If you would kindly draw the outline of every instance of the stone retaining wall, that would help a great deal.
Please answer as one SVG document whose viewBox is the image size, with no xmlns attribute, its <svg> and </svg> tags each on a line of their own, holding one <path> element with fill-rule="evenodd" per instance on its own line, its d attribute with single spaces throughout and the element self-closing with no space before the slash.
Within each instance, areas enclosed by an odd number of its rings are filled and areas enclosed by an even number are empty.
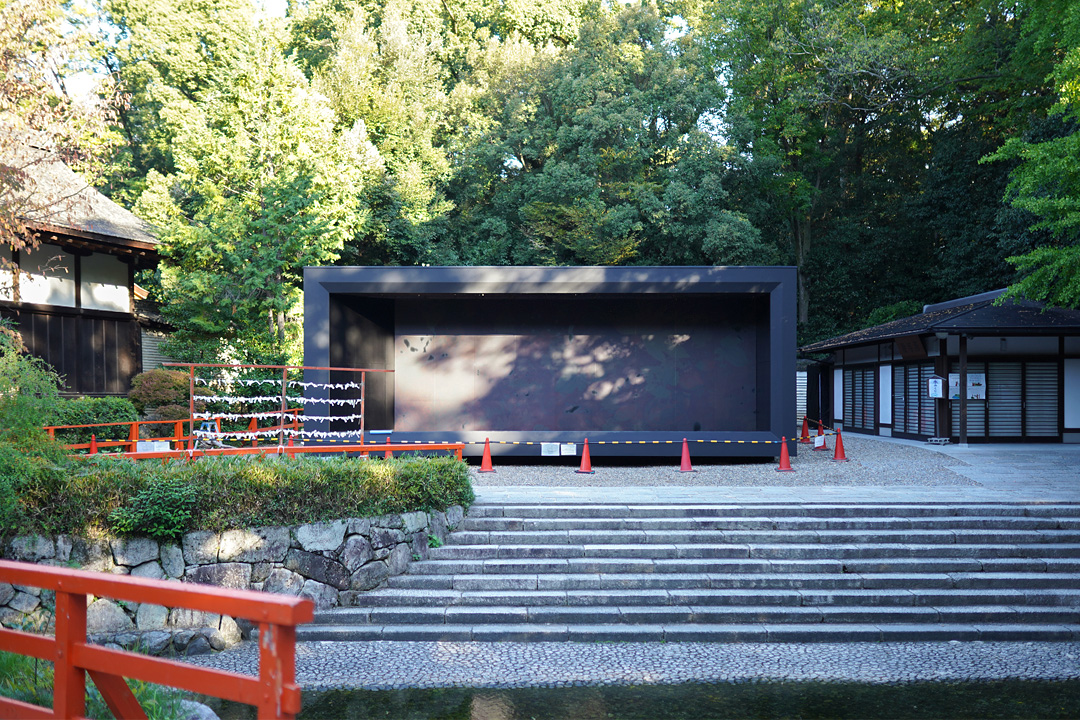
<svg viewBox="0 0 1080 720">
<path fill-rule="evenodd" d="M 458 505 L 443 512 L 394 514 L 370 518 L 353 518 L 289 527 L 268 527 L 221 532 L 196 531 L 184 535 L 180 544 L 162 544 L 145 537 L 102 537 L 98 538 L 26 536 L 15 537 L 4 544 L 3 555 L 7 559 L 159 579 L 171 579 L 230 588 L 257 590 L 310 597 L 319 610 L 362 603 L 363 592 L 383 585 L 389 576 L 404 573 L 412 560 L 426 557 L 431 537 L 441 544 L 463 519 L 463 509 Z M 195 654 L 223 649 L 249 636 L 251 626 L 243 620 L 185 609 L 92 598 L 87 609 L 88 634 L 94 641 L 126 648 L 137 647 L 152 654 Z M 52 623 L 52 593 L 40 589 L 0 583 L 0 625 L 48 629 Z"/>
</svg>

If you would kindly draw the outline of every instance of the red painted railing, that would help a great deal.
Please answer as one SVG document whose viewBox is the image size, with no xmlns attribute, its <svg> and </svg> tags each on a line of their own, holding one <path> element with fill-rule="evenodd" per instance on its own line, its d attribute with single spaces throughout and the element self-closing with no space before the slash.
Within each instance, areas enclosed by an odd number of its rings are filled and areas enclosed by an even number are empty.
<svg viewBox="0 0 1080 720">
<path fill-rule="evenodd" d="M 313 620 L 314 605 L 310 599 L 259 592 L 90 572 L 0 560 L 0 582 L 55 590 L 55 633 L 53 637 L 0 628 L 0 649 L 54 662 L 53 708 L 48 708 L 0 697 L 0 718 L 77 718 L 85 715 L 85 676 L 90 675 L 112 713 L 119 718 L 147 718 L 123 678 L 127 677 L 257 706 L 259 718 L 292 718 L 301 710 L 300 688 L 295 681 L 295 626 Z M 259 676 L 255 677 L 89 644 L 87 640 L 86 613 L 88 595 L 173 607 L 179 607 L 252 620 L 259 625 Z"/>
</svg>

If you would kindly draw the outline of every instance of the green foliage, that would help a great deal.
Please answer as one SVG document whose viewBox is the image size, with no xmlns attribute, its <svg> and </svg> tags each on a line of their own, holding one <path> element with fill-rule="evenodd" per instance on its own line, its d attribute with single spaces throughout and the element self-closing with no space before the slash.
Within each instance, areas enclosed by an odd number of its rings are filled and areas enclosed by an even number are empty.
<svg viewBox="0 0 1080 720">
<path fill-rule="evenodd" d="M 1077 245 L 1078 4 L 1057 0 L 833 1 L 686 0 L 629 4 L 560 0 L 352 2 L 329 0 L 290 3 L 286 19 L 256 22 L 242 0 L 162 5 L 154 0 L 108 0 L 102 6 L 116 34 L 102 35 L 101 59 L 131 101 L 118 118 L 130 145 L 118 155 L 109 190 L 163 230 L 162 295 L 175 332 L 167 350 L 183 360 L 275 363 L 298 359 L 303 265 L 526 264 L 796 264 L 800 338 L 813 339 L 862 327 L 873 312 L 916 297 L 931 302 L 1000 287 L 1030 275 L 1023 292 L 1063 303 L 1076 296 L 1069 250 Z"/>
<path fill-rule="evenodd" d="M 134 534 L 145 535 L 160 541 L 173 541 L 190 529 L 198 501 L 198 488 L 177 477 L 152 477 L 131 501 L 130 506 L 114 510 L 109 516 L 112 529 L 121 534 Z"/>
<path fill-rule="evenodd" d="M 22 351 L 21 338 L 5 325 L 0 325 L 0 444 L 11 443 L 19 446 L 35 443 L 44 432 L 43 428 L 55 415 L 60 402 L 59 388 L 62 381 L 46 363 Z"/>
<path fill-rule="evenodd" d="M 139 413 L 144 415 L 153 410 L 165 406 L 183 406 L 185 418 L 189 415 L 190 378 L 188 374 L 178 370 L 155 369 L 136 375 L 132 380 L 128 398 Z"/>
<path fill-rule="evenodd" d="M 98 398 L 85 397 L 74 399 L 62 399 L 56 407 L 56 413 L 50 424 L 59 425 L 76 425 L 106 423 L 122 423 L 138 421 L 139 417 L 134 405 L 127 398 L 111 397 L 102 397 Z M 85 428 L 56 432 L 57 441 L 64 444 L 89 443 L 93 434 L 99 440 L 128 440 L 130 431 L 128 425 L 118 425 L 111 427 Z"/>
<path fill-rule="evenodd" d="M 7 532 L 77 533 L 108 528 L 127 533 L 139 533 L 165 539 L 195 527 L 217 531 L 241 527 L 298 524 L 339 518 L 423 510 L 443 510 L 453 505 L 470 505 L 474 499 L 467 465 L 453 458 L 406 458 L 374 461 L 345 458 L 269 458 L 231 457 L 203 458 L 193 462 L 156 463 L 98 457 L 76 462 L 19 497 L 22 504 L 16 523 Z"/>
<path fill-rule="evenodd" d="M 14 653 L 0 652 L 0 696 L 48 708 L 52 707 L 53 695 L 53 663 Z M 184 717 L 180 703 L 181 697 L 179 692 L 136 680 L 129 680 L 128 684 L 139 703 L 149 718 L 160 720 L 175 720 Z M 97 720 L 106 720 L 114 717 L 100 693 L 88 676 L 86 682 L 86 703 L 87 717 Z"/>
</svg>

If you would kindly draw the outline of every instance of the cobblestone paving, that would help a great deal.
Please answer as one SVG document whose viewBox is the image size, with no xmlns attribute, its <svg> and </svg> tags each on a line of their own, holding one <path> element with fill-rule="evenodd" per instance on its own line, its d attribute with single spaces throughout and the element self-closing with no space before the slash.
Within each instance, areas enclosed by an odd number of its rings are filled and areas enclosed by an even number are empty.
<svg viewBox="0 0 1080 720">
<path fill-rule="evenodd" d="M 1025 643 L 961 642 L 818 644 L 611 643 L 607 644 L 537 643 L 371 642 L 304 642 L 297 645 L 297 679 L 305 690 L 461 687 L 497 688 L 661 684 L 696 682 L 841 681 L 884 683 L 1018 679 L 1061 680 L 1080 679 L 1080 643 Z M 257 646 L 247 642 L 225 653 L 188 659 L 192 663 L 249 674 L 257 672 Z"/>
</svg>

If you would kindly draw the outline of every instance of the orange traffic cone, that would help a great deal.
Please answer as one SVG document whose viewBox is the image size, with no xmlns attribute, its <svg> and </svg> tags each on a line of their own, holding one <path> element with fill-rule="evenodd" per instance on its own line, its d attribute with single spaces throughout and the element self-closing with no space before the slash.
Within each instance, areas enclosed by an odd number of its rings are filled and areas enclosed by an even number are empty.
<svg viewBox="0 0 1080 720">
<path fill-rule="evenodd" d="M 495 472 L 492 463 L 490 448 L 489 439 L 485 438 L 484 450 L 482 460 L 481 467 L 478 471 L 484 473 Z"/>
<path fill-rule="evenodd" d="M 585 474 L 591 474 L 594 472 L 591 467 L 591 461 L 587 437 L 584 442 L 582 457 L 580 468 L 575 472 Z"/>
<path fill-rule="evenodd" d="M 848 460 L 846 457 L 843 446 L 842 437 L 839 429 L 836 434 L 837 439 L 836 442 L 835 451 L 833 460 L 836 462 L 847 462 Z"/>
<path fill-rule="evenodd" d="M 827 447 L 827 442 L 823 439 L 820 445 L 815 442 L 815 447 L 814 445 L 813 451 L 826 451 L 830 448 Z M 823 428 L 823 424 L 819 419 L 818 424 L 818 430 L 817 437 L 825 438 L 825 434 Z"/>
<path fill-rule="evenodd" d="M 288 440 L 287 447 L 290 449 L 294 447 L 294 438 L 290 435 Z M 295 459 L 295 452 L 287 449 L 287 453 L 290 458 Z"/>
<path fill-rule="evenodd" d="M 786 437 L 782 437 L 781 442 L 781 448 L 779 466 L 776 471 L 783 472 L 794 472 L 793 468 L 791 467 L 789 453 L 786 442 Z"/>
<path fill-rule="evenodd" d="M 98 453 L 98 449 L 96 439 L 96 435 L 92 434 L 88 453 L 92 455 Z"/>
<path fill-rule="evenodd" d="M 684 437 L 682 445 L 682 451 L 680 472 L 696 472 L 692 467 L 689 452 L 687 439 Z"/>
<path fill-rule="evenodd" d="M 808 419 L 804 414 L 801 433 L 799 442 L 802 444 L 809 444 L 812 442 L 809 433 Z"/>
</svg>

